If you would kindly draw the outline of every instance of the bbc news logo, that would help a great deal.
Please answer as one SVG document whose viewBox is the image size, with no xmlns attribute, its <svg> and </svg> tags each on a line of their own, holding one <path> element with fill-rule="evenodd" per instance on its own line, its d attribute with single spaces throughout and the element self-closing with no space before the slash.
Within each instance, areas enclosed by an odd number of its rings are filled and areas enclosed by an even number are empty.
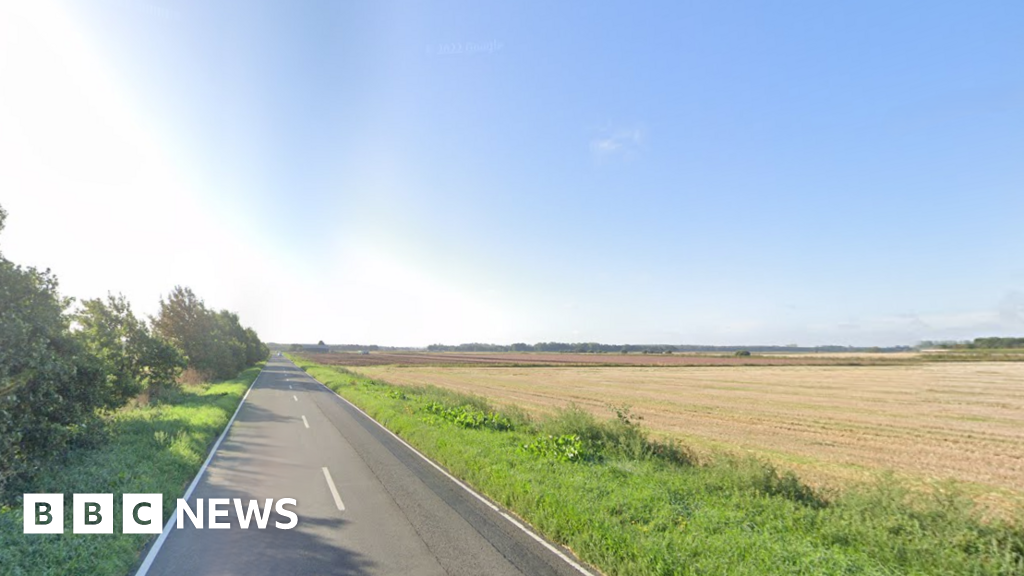
<svg viewBox="0 0 1024 576">
<path fill-rule="evenodd" d="M 274 528 L 287 530 L 294 528 L 298 522 L 297 514 L 284 506 L 296 506 L 296 500 L 292 498 L 265 499 L 261 508 L 258 500 L 250 500 L 246 507 L 240 498 L 209 498 L 205 503 L 207 513 L 204 518 L 204 499 L 196 499 L 195 508 L 190 507 L 186 500 L 178 498 L 176 513 L 176 528 L 183 529 L 187 520 L 194 528 L 223 529 L 231 528 L 231 523 L 220 519 L 228 517 L 233 507 L 240 528 L 248 529 L 252 523 L 260 530 L 269 527 L 272 510 L 288 522 L 274 521 Z M 114 494 L 73 494 L 72 533 L 79 534 L 114 534 Z M 121 532 L 125 534 L 160 534 L 163 529 L 163 494 L 122 494 Z M 64 534 L 64 494 L 24 494 L 24 534 Z"/>
</svg>

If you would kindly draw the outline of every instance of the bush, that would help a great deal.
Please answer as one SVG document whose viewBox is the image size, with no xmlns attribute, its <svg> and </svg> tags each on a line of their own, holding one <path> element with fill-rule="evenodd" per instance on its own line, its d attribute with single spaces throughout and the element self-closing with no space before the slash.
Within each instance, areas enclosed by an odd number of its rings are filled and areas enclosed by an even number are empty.
<svg viewBox="0 0 1024 576">
<path fill-rule="evenodd" d="M 88 352 L 69 332 L 69 318 L 64 312 L 71 301 L 58 295 L 56 278 L 47 271 L 41 272 L 33 268 L 22 268 L 0 257 L 0 498 L 12 482 L 28 478 L 37 470 L 41 459 L 61 452 L 72 442 L 100 428 L 96 409 L 116 407 L 118 395 L 112 392 L 101 360 Z"/>
</svg>

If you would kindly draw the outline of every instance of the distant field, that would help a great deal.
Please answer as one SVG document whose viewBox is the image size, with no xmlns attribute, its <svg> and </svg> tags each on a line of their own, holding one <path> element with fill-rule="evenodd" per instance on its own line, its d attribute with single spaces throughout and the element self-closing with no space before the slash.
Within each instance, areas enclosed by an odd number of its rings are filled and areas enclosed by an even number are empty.
<svg viewBox="0 0 1024 576">
<path fill-rule="evenodd" d="M 916 353 L 757 354 L 746 357 L 738 357 L 731 353 L 621 354 L 549 353 L 456 353 L 374 352 L 370 354 L 362 354 L 354 352 L 334 352 L 328 353 L 309 354 L 311 359 L 324 364 L 344 366 L 379 366 L 386 365 L 409 366 L 776 366 L 799 365 L 853 365 L 905 363 L 921 357 Z"/>
<path fill-rule="evenodd" d="M 402 366 L 348 365 L 357 372 L 396 384 L 437 386 L 479 395 L 540 414 L 574 403 L 603 417 L 611 415 L 610 405 L 630 404 L 653 432 L 680 438 L 701 449 L 726 448 L 741 452 L 752 452 L 795 469 L 808 479 L 831 484 L 835 480 L 861 479 L 871 472 L 888 469 L 917 478 L 954 479 L 1024 494 L 1024 364 L 1012 362 L 920 363 L 865 366 L 807 365 L 809 359 L 799 358 L 800 365 L 720 366 L 558 366 L 575 355 L 554 355 L 551 366 L 536 366 L 535 355 L 525 355 L 532 366 L 509 367 L 487 366 L 483 356 L 463 355 L 464 366 L 415 365 L 414 355 L 403 356 Z M 670 356 L 659 361 L 722 363 L 752 359 Z M 482 360 L 474 366 L 469 357 Z"/>
</svg>

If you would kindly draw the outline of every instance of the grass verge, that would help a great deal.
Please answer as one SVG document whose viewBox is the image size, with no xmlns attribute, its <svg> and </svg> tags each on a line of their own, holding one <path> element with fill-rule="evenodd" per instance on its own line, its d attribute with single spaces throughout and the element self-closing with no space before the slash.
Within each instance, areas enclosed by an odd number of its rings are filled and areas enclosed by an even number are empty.
<svg viewBox="0 0 1024 576">
<path fill-rule="evenodd" d="M 581 558 L 610 575 L 725 574 L 889 575 L 894 574 L 1024 574 L 1024 527 L 999 521 L 983 522 L 977 516 L 971 500 L 952 487 L 927 494 L 911 491 L 895 479 L 838 495 L 818 494 L 790 474 L 781 474 L 766 463 L 752 459 L 720 458 L 700 463 L 681 445 L 652 441 L 624 407 L 607 423 L 579 410 L 570 409 L 539 421 L 513 409 L 497 411 L 484 400 L 437 388 L 399 387 L 293 356 L 298 365 L 480 491 L 522 517 L 547 537 L 568 546 Z"/>
<path fill-rule="evenodd" d="M 223 430 L 261 366 L 245 370 L 235 379 L 212 384 L 186 386 L 155 405 L 123 409 L 110 416 L 109 438 L 94 448 L 73 450 L 64 459 L 45 470 L 31 483 L 34 493 L 64 493 L 65 534 L 23 535 L 21 505 L 0 510 L 0 575 L 125 574 L 138 563 L 140 550 L 152 536 L 120 534 L 121 493 L 163 493 L 164 520 L 174 513 L 176 501 L 197 473 L 214 441 Z M 94 535 L 71 533 L 71 505 L 73 493 L 114 493 L 114 534 Z"/>
</svg>

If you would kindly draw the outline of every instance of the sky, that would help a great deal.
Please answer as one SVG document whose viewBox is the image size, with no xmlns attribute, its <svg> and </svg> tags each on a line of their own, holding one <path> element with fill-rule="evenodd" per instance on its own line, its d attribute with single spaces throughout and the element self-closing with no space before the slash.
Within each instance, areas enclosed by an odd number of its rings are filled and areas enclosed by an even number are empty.
<svg viewBox="0 0 1024 576">
<path fill-rule="evenodd" d="M 234 310 L 267 341 L 423 346 L 431 343 L 568 341 L 687 344 L 911 345 L 923 341 L 1024 333 L 1024 2 L 847 3 L 795 2 L 398 2 L 386 1 L 0 0 L 0 204 L 9 214 L 0 252 L 15 263 L 53 269 L 65 295 L 83 299 L 123 292 L 140 314 L 153 314 L 174 285 L 188 285 L 213 308 Z"/>
</svg>

